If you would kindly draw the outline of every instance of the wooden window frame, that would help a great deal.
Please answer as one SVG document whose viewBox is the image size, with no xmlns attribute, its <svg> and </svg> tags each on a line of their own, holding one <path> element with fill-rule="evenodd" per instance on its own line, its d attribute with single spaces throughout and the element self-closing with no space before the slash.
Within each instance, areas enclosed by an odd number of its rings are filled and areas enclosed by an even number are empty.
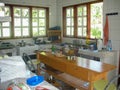
<svg viewBox="0 0 120 90">
<path fill-rule="evenodd" d="M 87 39 L 85 38 L 93 39 L 91 38 L 90 37 L 90 31 L 91 33 L 90 28 L 90 18 L 91 20 L 90 14 L 91 10 L 90 12 L 90 4 L 101 2 L 103 2 L 103 0 L 96 0 L 98 1 L 94 1 L 86 3 L 79 4 L 75 5 L 67 6 L 63 7 L 62 11 L 63 9 L 63 37 L 69 37 L 67 36 L 66 35 L 66 8 L 71 7 L 75 8 L 74 9 L 74 37 L 71 38 L 78 38 Z M 83 6 L 81 5 L 86 5 L 87 7 L 87 33 L 86 31 L 87 35 L 86 37 L 78 37 L 77 34 L 78 33 L 77 30 L 78 32 L 77 27 L 77 7 L 79 6 Z"/>
<path fill-rule="evenodd" d="M 21 5 L 10 4 L 6 4 L 4 5 L 10 7 L 10 12 L 11 20 L 10 25 L 11 23 L 11 37 L 9 38 L 1 38 L 1 40 L 5 40 L 8 39 L 6 40 L 11 39 L 15 39 L 28 38 L 33 38 L 32 33 L 32 8 L 41 8 L 46 9 L 46 34 L 45 38 L 47 35 L 47 31 L 49 27 L 49 7 L 45 7 L 35 6 Z M 30 30 L 29 33 L 30 31 L 30 36 L 28 37 L 14 37 L 14 16 L 13 11 L 14 13 L 13 8 L 14 7 L 16 6 L 19 7 L 28 7 L 30 11 L 29 14 L 30 14 L 29 21 L 30 22 L 29 25 Z M 42 36 L 37 36 L 40 37 L 44 37 Z"/>
</svg>

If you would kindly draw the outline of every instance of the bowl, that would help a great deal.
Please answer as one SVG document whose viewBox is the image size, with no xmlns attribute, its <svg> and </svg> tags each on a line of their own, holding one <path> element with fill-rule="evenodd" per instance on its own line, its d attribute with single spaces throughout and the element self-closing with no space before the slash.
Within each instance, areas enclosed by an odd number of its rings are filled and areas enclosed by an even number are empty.
<svg viewBox="0 0 120 90">
<path fill-rule="evenodd" d="M 31 86 L 35 86 L 39 84 L 44 81 L 44 77 L 42 76 L 34 76 L 32 77 L 27 79 L 27 84 Z"/>
</svg>

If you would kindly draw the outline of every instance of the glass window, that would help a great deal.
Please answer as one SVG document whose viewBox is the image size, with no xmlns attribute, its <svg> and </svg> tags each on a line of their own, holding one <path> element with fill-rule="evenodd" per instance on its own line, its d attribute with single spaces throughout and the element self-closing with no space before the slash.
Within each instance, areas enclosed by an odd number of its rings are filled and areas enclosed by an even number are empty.
<svg viewBox="0 0 120 90">
<path fill-rule="evenodd" d="M 14 18 L 14 37 L 29 37 L 30 35 L 30 29 L 29 22 L 30 24 L 29 19 L 30 15 L 29 14 L 29 8 L 25 7 L 16 7 L 12 8 L 14 9 L 14 14 L 13 12 Z"/>
<path fill-rule="evenodd" d="M 74 33 L 74 19 L 73 8 L 67 8 L 66 11 L 66 36 L 68 36 L 73 37 Z"/>
<path fill-rule="evenodd" d="M 93 3 L 87 3 L 80 5 L 74 5 L 71 7 L 64 7 L 63 10 L 63 20 L 64 26 L 63 24 L 64 32 L 64 36 L 68 37 L 71 36 L 75 37 L 90 38 L 104 38 L 102 37 L 103 35 L 103 26 L 102 28 L 103 24 L 103 2 L 95 2 Z"/>
<path fill-rule="evenodd" d="M 78 6 L 77 9 L 77 24 L 78 22 L 77 29 L 77 36 L 80 37 L 86 37 L 86 35 L 87 29 L 86 31 L 87 23 L 87 6 L 85 5 L 81 6 Z"/>
<path fill-rule="evenodd" d="M 3 22 L 1 23 L 0 24 L 0 38 L 10 38 L 11 36 L 11 26 L 10 22 Z M 4 11 L 3 16 L 10 16 L 10 7 L 4 6 L 6 7 L 0 7 L 0 10 L 3 10 Z M 1 12 L 0 14 L 2 14 Z"/>
<path fill-rule="evenodd" d="M 90 19 L 91 23 L 91 28 L 90 26 L 91 30 L 91 33 L 90 34 L 91 38 L 102 38 L 103 34 L 103 3 L 101 2 L 102 3 L 97 3 L 91 4 L 91 21 Z"/>
<path fill-rule="evenodd" d="M 40 8 L 32 8 L 32 27 L 33 37 L 40 36 L 46 36 L 46 9 Z"/>
</svg>

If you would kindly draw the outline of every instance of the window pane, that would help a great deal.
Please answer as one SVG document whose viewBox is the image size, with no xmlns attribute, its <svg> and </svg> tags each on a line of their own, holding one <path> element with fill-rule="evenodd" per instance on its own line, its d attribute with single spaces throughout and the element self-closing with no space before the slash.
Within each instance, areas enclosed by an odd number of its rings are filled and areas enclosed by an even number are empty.
<svg viewBox="0 0 120 90">
<path fill-rule="evenodd" d="M 22 26 L 29 26 L 29 19 L 27 18 L 23 18 L 22 21 L 22 23 L 23 21 Z"/>
<path fill-rule="evenodd" d="M 39 10 L 39 17 L 45 17 L 45 10 Z"/>
<path fill-rule="evenodd" d="M 34 26 L 38 26 L 38 19 L 32 19 L 32 25 Z"/>
<path fill-rule="evenodd" d="M 67 9 L 67 17 L 69 17 L 71 16 L 70 13 L 71 15 L 70 10 L 71 9 Z"/>
<path fill-rule="evenodd" d="M 5 13 L 5 16 L 10 16 L 10 11 L 9 7 L 5 7 L 4 9 Z"/>
<path fill-rule="evenodd" d="M 75 25 L 74 24 L 74 20 L 75 19 L 71 18 L 71 26 Z"/>
<path fill-rule="evenodd" d="M 19 8 L 14 8 L 14 16 L 16 16 L 20 17 L 21 15 L 21 9 Z"/>
<path fill-rule="evenodd" d="M 45 19 L 39 19 L 39 26 L 45 26 Z"/>
<path fill-rule="evenodd" d="M 71 36 L 75 35 L 74 34 L 74 29 L 75 28 L 71 27 Z"/>
<path fill-rule="evenodd" d="M 82 10 L 83 12 L 82 8 L 83 7 L 78 7 L 78 16 L 82 16 Z"/>
<path fill-rule="evenodd" d="M 10 26 L 10 22 L 6 22 L 2 23 L 3 27 L 5 27 Z"/>
<path fill-rule="evenodd" d="M 11 26 L 10 22 L 4 22 L 0 23 L 0 37 L 2 38 L 6 38 L 7 36 L 7 38 L 11 36 Z M 5 16 L 10 16 L 10 7 L 6 6 L 5 6 L 1 8 L 0 6 L 0 11 L 1 9 L 5 12 L 3 13 L 4 15 Z M 0 17 L 2 13 L 2 12 L 0 12 Z"/>
<path fill-rule="evenodd" d="M 38 28 L 33 28 L 33 36 L 38 36 Z"/>
<path fill-rule="evenodd" d="M 86 26 L 87 24 L 87 18 L 85 16 L 83 19 L 83 26 Z"/>
<path fill-rule="evenodd" d="M 80 26 L 78 29 L 78 36 L 82 36 L 82 28 Z"/>
<path fill-rule="evenodd" d="M 0 37 L 2 37 L 2 35 L 1 31 L 2 31 L 0 27 Z"/>
<path fill-rule="evenodd" d="M 23 34 L 21 35 L 25 36 L 29 36 L 29 28 L 23 28 Z"/>
<path fill-rule="evenodd" d="M 77 9 L 77 15 L 78 13 L 77 18 L 78 25 L 77 28 L 78 36 L 83 37 L 87 35 L 87 30 L 85 30 L 84 31 L 84 27 L 86 29 L 87 27 L 87 6 L 85 5 L 80 5 L 82 6 L 78 6 Z"/>
<path fill-rule="evenodd" d="M 71 21 L 70 18 L 67 18 L 66 22 L 68 23 L 66 23 L 68 27 L 69 26 L 71 25 Z"/>
<path fill-rule="evenodd" d="M 86 16 L 87 14 L 87 9 L 85 5 L 83 8 L 83 15 Z"/>
<path fill-rule="evenodd" d="M 22 12 L 22 16 L 25 17 L 29 17 L 29 10 L 27 9 L 23 9 Z"/>
<path fill-rule="evenodd" d="M 32 17 L 38 17 L 38 10 L 37 9 L 33 9 L 32 12 Z"/>
<path fill-rule="evenodd" d="M 102 36 L 103 32 L 103 3 L 94 3 L 96 4 L 91 4 L 91 38 L 104 38 L 102 37 L 103 35 Z"/>
<path fill-rule="evenodd" d="M 87 32 L 86 26 L 84 29 L 83 27 L 83 36 L 86 36 L 87 35 L 86 31 Z"/>
<path fill-rule="evenodd" d="M 82 26 L 82 18 L 78 18 L 78 26 Z"/>
<path fill-rule="evenodd" d="M 3 37 L 10 37 L 10 29 L 8 28 L 3 28 Z"/>
<path fill-rule="evenodd" d="M 46 34 L 46 9 L 36 8 L 35 7 L 32 11 L 32 18 L 33 16 L 32 22 L 33 20 L 32 25 L 34 27 L 35 27 L 37 28 L 32 30 L 35 30 L 32 32 L 34 32 L 33 36 L 45 36 Z"/>
<path fill-rule="evenodd" d="M 73 8 L 68 8 L 66 12 L 66 17 L 73 17 L 74 16 L 73 12 Z"/>
<path fill-rule="evenodd" d="M 18 37 L 16 36 L 20 37 L 21 35 L 21 28 L 15 28 L 15 36 Z"/>
<path fill-rule="evenodd" d="M 29 29 L 30 31 L 29 26 L 30 28 L 29 24 L 30 26 L 29 21 L 29 16 L 30 18 L 29 12 L 29 8 L 25 7 L 14 7 L 14 23 L 15 33 L 15 37 L 18 37 L 16 36 L 21 37 L 26 36 L 30 36 L 30 35 L 29 31 L 30 33 Z"/>
<path fill-rule="evenodd" d="M 14 18 L 14 25 L 17 26 L 21 26 L 21 19 L 19 18 Z"/>
<path fill-rule="evenodd" d="M 45 33 L 45 28 L 39 28 L 39 35 L 44 36 L 46 32 Z"/>
<path fill-rule="evenodd" d="M 66 35 L 70 36 L 70 27 L 67 27 L 66 34 Z"/>
<path fill-rule="evenodd" d="M 74 16 L 74 12 L 72 7 L 71 12 L 71 16 L 73 17 Z"/>
</svg>

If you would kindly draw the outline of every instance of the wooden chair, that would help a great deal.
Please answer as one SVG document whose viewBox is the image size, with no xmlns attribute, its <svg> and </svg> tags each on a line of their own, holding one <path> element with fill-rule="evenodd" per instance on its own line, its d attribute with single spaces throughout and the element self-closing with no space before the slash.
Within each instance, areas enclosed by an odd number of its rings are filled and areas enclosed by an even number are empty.
<svg viewBox="0 0 120 90">
<path fill-rule="evenodd" d="M 116 75 L 118 76 L 112 77 L 114 78 L 109 81 L 105 80 L 102 80 L 102 79 L 95 82 L 94 85 L 95 90 L 120 90 L 120 85 L 116 85 L 115 82 L 118 81 L 119 77 L 120 79 L 120 75 Z"/>
</svg>

